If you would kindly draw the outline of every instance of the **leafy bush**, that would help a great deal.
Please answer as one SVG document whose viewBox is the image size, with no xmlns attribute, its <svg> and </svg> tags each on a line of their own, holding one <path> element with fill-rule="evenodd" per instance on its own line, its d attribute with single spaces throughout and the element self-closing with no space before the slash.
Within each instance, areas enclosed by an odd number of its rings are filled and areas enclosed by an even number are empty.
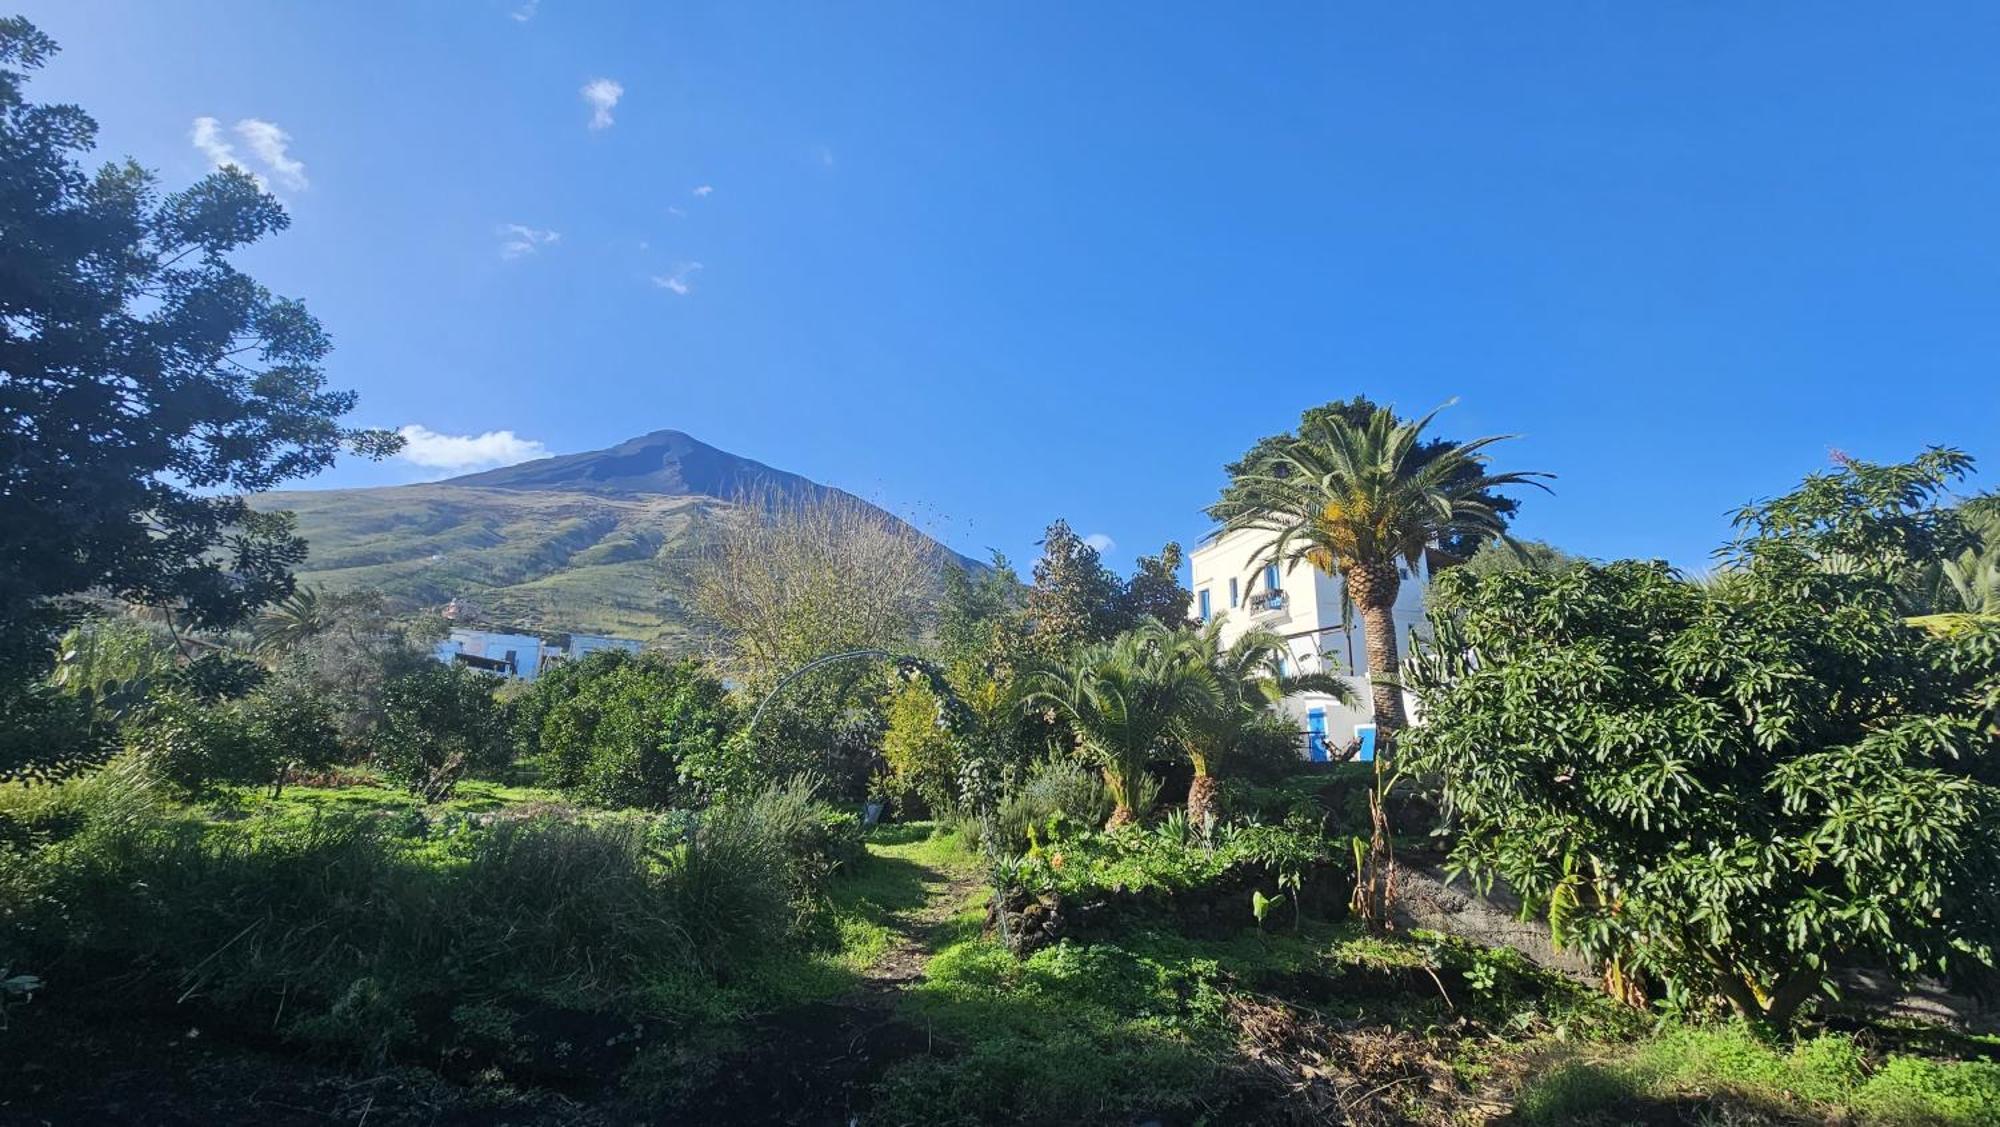
<svg viewBox="0 0 2000 1127">
<path fill-rule="evenodd" d="M 204 700 L 183 689 L 165 688 L 152 693 L 141 717 L 126 726 L 126 742 L 155 778 L 185 795 L 200 796 L 230 784 L 258 785 L 269 782 L 276 773 L 271 746 L 257 737 L 240 709 L 226 703 Z"/>
<path fill-rule="evenodd" d="M 1014 791 L 1002 803 L 996 817 L 1003 847 L 1018 853 L 1030 845 L 1030 831 L 1045 837 L 1066 827 L 1094 827 L 1102 824 L 1112 809 L 1112 800 L 1098 773 L 1074 758 L 1060 757 L 1038 762 Z"/>
<path fill-rule="evenodd" d="M 467 771 L 503 765 L 507 757 L 504 718 L 493 696 L 494 678 L 457 665 L 426 661 L 402 671 L 386 683 L 382 692 L 382 716 L 373 738 L 375 760 L 389 777 L 425 801 L 434 803 L 448 798 Z"/>
<path fill-rule="evenodd" d="M 2000 686 L 2000 623 L 1936 638 L 1905 623 L 1894 606 L 1895 584 L 1917 558 L 1958 544 L 1953 517 L 1934 503 L 1964 457 L 1935 450 L 1904 467 L 1852 462 L 1740 517 L 1749 534 L 1732 548 L 1732 569 L 1715 585 L 1690 584 L 1659 563 L 1579 564 L 1559 572 L 1440 575 L 1429 612 L 1436 639 L 1405 670 L 1424 705 L 1426 723 L 1406 736 L 1406 769 L 1436 775 L 1461 825 L 1452 860 L 1482 878 L 1499 876 L 1548 917 L 1558 940 L 1606 963 L 1615 977 L 1632 969 L 1664 981 L 1671 997 L 1693 1006 L 1719 994 L 1740 1014 L 1783 1025 L 1822 988 L 1827 967 L 1861 961 L 1903 974 L 1964 972 L 1992 964 L 2000 931 L 2000 793 L 1984 765 L 1996 749 L 1991 710 Z"/>
<path fill-rule="evenodd" d="M 915 679 L 896 686 L 887 709 L 887 726 L 882 739 L 882 754 L 888 768 L 890 793 L 905 807 L 916 807 L 907 814 L 947 813 L 955 806 L 958 768 L 962 750 L 958 739 L 944 726 L 940 700 L 927 682 Z"/>
<path fill-rule="evenodd" d="M 736 717 L 724 687 L 693 660 L 673 662 L 656 655 L 633 656 L 621 653 L 593 655 L 574 666 L 551 671 L 548 685 L 539 683 L 516 703 L 516 731 L 533 731 L 531 745 L 539 750 L 546 782 L 594 805 L 658 808 L 699 805 L 736 788 L 727 740 Z"/>
</svg>

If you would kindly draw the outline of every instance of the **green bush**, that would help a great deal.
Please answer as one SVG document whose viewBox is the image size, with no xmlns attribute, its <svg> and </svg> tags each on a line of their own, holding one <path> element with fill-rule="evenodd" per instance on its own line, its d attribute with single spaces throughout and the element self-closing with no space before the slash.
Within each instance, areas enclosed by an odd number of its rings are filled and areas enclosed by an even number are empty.
<svg viewBox="0 0 2000 1127">
<path fill-rule="evenodd" d="M 269 782 L 277 772 L 271 745 L 258 738 L 241 709 L 228 703 L 203 699 L 182 688 L 163 688 L 151 694 L 141 716 L 126 726 L 126 746 L 140 758 L 154 777 L 184 795 L 200 797 L 226 785 L 257 785 Z"/>
<path fill-rule="evenodd" d="M 957 775 L 963 747 L 943 724 L 940 699 L 927 682 L 915 679 L 898 685 L 890 697 L 881 751 L 888 770 L 888 787 L 906 817 L 948 814 L 957 804 Z"/>
<path fill-rule="evenodd" d="M 1001 802 L 996 820 L 1003 845 L 1015 853 L 1029 848 L 1031 830 L 1044 838 L 1050 835 L 1051 827 L 1093 828 L 1102 825 L 1112 809 L 1112 800 L 1098 773 L 1072 757 L 1054 757 L 1035 764 L 1018 787 Z"/>
<path fill-rule="evenodd" d="M 471 770 L 500 767 L 507 761 L 506 731 L 501 710 L 494 698 L 495 678 L 462 667 L 429 660 L 404 669 L 385 683 L 381 696 L 382 714 L 372 741 L 376 762 L 391 779 L 428 803 L 449 799 L 460 779 Z"/>
<path fill-rule="evenodd" d="M 1226 825 L 1218 827 L 1210 839 L 1204 842 L 1183 827 L 1167 824 L 1152 830 L 1130 827 L 1109 831 L 1084 831 L 1057 836 L 1014 865 L 1011 879 L 1031 890 L 1057 892 L 1086 899 L 1114 889 L 1135 892 L 1151 890 L 1188 891 L 1210 884 L 1237 866 L 1255 866 L 1274 879 L 1281 874 L 1302 875 L 1316 866 L 1336 860 L 1316 820 L 1298 817 L 1280 826 Z"/>
<path fill-rule="evenodd" d="M 241 703 L 240 713 L 250 736 L 262 747 L 262 758 L 268 767 L 269 775 L 256 781 L 272 784 L 274 796 L 281 792 L 290 775 L 297 771 L 325 769 L 340 761 L 345 752 L 333 703 L 300 671 L 287 668 L 271 678 Z"/>
<path fill-rule="evenodd" d="M 583 801 L 599 806 L 659 808 L 700 805 L 741 788 L 728 738 L 736 717 L 723 685 L 694 661 L 670 661 L 657 655 L 631 656 L 621 652 L 595 654 L 574 666 L 558 667 L 515 703 L 516 730 L 530 736 L 524 741 L 539 753 L 545 781 Z"/>
</svg>

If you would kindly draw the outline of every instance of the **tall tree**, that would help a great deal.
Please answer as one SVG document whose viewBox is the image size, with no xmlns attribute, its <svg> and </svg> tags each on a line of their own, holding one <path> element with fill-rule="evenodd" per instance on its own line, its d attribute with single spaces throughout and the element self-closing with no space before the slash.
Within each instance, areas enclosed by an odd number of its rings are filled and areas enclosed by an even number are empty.
<svg viewBox="0 0 2000 1127">
<path fill-rule="evenodd" d="M 1390 409 L 1377 407 L 1357 423 L 1342 409 L 1308 415 L 1297 436 L 1266 440 L 1241 463 L 1219 501 L 1208 510 L 1220 525 L 1215 537 L 1248 530 L 1268 537 L 1251 562 L 1253 576 L 1274 563 L 1288 569 L 1303 563 L 1340 578 L 1363 623 L 1371 678 L 1375 722 L 1386 738 L 1407 725 L 1395 676 L 1400 657 L 1392 612 L 1406 572 L 1418 571 L 1427 553 L 1445 543 L 1474 544 L 1504 535 L 1506 517 L 1495 501 L 1512 501 L 1497 492 L 1508 486 L 1535 484 L 1552 475 L 1534 472 L 1489 473 L 1484 449 L 1509 435 L 1440 444 L 1423 437 L 1436 412 L 1414 421 L 1400 419 Z"/>
<path fill-rule="evenodd" d="M 863 648 L 909 649 L 928 632 L 935 614 L 934 594 L 947 566 L 938 549 L 917 530 L 844 495 L 814 498 L 754 497 L 747 500 L 740 518 L 729 523 L 689 562 L 686 589 L 693 616 L 718 645 L 723 666 L 746 685 L 767 685 L 791 669 L 828 654 Z"/>
<path fill-rule="evenodd" d="M 185 626 L 221 628 L 290 591 L 304 548 L 287 515 L 253 512 L 242 496 L 325 469 L 343 449 L 381 457 L 400 443 L 391 433 L 342 427 L 354 393 L 327 390 L 321 369 L 329 339 L 300 303 L 274 296 L 230 263 L 229 254 L 287 226 L 283 207 L 240 170 L 220 170 L 183 191 L 161 194 L 154 176 L 127 160 L 88 173 L 79 162 L 94 146 L 97 125 L 79 106 L 28 102 L 25 82 L 58 48 L 24 18 L 0 19 L 0 640 L 0 695 L 9 695 L 46 668 L 47 639 L 70 596 L 96 591 L 171 610 Z"/>
<path fill-rule="evenodd" d="M 1297 431 L 1260 439 L 1240 460 L 1225 465 L 1225 472 L 1232 479 L 1255 472 L 1260 464 L 1280 451 L 1298 436 L 1331 419 L 1342 420 L 1351 427 L 1363 427 L 1382 407 L 1364 395 L 1358 394 L 1344 401 L 1333 401 L 1304 410 Z M 1435 548 L 1445 563 L 1469 561 L 1492 537 L 1475 532 L 1448 531 L 1440 536 Z M 1451 439 L 1433 436 L 1422 439 L 1409 453 L 1408 460 L 1412 467 L 1421 466 L 1444 455 L 1458 443 Z M 1518 500 L 1490 489 L 1481 489 L 1476 495 L 1504 524 L 1511 521 L 1518 508 Z M 1461 476 L 1477 473 L 1477 465 L 1463 465 L 1455 472 Z"/>
<path fill-rule="evenodd" d="M 1127 625 L 1123 583 L 1102 562 L 1099 552 L 1075 533 L 1065 521 L 1058 519 L 1049 526 L 1043 541 L 1043 555 L 1033 569 L 1033 586 L 1026 595 L 1025 610 L 1034 650 L 1044 661 L 1060 660 L 1080 645 L 1107 639 Z"/>
<path fill-rule="evenodd" d="M 1133 624 L 1146 619 L 1155 620 L 1171 627 L 1189 623 L 1192 593 L 1180 578 L 1184 555 L 1179 542 L 1168 542 L 1159 554 L 1139 557 L 1133 575 L 1126 584 L 1122 602 L 1125 617 Z"/>
</svg>

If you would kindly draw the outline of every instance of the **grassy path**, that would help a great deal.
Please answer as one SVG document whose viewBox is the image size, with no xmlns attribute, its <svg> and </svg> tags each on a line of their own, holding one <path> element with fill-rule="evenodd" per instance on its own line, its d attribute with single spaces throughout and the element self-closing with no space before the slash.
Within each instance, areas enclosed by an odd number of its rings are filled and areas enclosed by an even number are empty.
<svg viewBox="0 0 2000 1127">
<path fill-rule="evenodd" d="M 869 929 L 853 952 L 853 962 L 862 977 L 856 995 L 882 997 L 921 979 L 926 962 L 942 947 L 976 932 L 982 927 L 988 891 L 975 859 L 959 840 L 950 836 L 933 838 L 928 824 L 881 829 L 867 845 L 869 856 L 847 879 L 836 901 Z"/>
</svg>

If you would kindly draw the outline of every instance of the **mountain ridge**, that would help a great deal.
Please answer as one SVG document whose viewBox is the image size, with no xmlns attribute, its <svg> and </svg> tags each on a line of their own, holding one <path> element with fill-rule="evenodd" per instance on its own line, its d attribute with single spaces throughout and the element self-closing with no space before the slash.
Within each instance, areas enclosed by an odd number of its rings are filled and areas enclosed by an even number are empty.
<svg viewBox="0 0 2000 1127">
<path fill-rule="evenodd" d="M 904 528 L 909 522 L 836 487 L 714 447 L 680 430 L 655 430 L 600 450 L 558 455 L 427 483 L 347 489 L 275 491 L 252 500 L 258 509 L 292 511 L 309 550 L 298 580 L 332 590 L 377 590 L 405 609 L 457 601 L 473 605 L 488 621 L 543 631 L 576 631 L 633 637 L 670 646 L 689 639 L 671 562 L 697 546 L 712 528 L 750 508 L 799 501 L 833 500 L 856 504 Z M 982 566 L 916 529 L 939 551 L 939 565 L 978 569 Z"/>
</svg>

